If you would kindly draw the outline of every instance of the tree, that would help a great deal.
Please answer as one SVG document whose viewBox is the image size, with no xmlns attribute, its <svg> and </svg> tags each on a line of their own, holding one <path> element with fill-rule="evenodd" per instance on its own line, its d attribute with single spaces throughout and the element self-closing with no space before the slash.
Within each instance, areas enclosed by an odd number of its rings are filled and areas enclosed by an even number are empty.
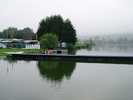
<svg viewBox="0 0 133 100">
<path fill-rule="evenodd" d="M 61 42 L 65 42 L 71 44 L 69 43 L 75 44 L 75 43 L 77 40 L 76 35 L 76 31 L 73 27 L 73 25 L 72 25 L 70 20 L 68 19 L 65 21 L 63 26 L 64 26 L 63 30 L 61 34 Z"/>
<path fill-rule="evenodd" d="M 0 32 L 0 38 L 4 38 L 3 34 L 4 33 Z"/>
<path fill-rule="evenodd" d="M 49 33 L 53 33 L 57 35 L 58 36 L 58 40 L 59 42 L 63 42 L 75 44 L 76 40 L 77 40 L 76 35 L 76 31 L 71 23 L 72 22 L 68 19 L 64 21 L 62 17 L 59 15 L 53 15 L 55 16 L 47 17 L 45 18 L 47 19 L 44 19 L 41 21 L 37 32 L 38 39 L 39 41 L 42 36 L 43 35 Z"/>
<path fill-rule="evenodd" d="M 19 38 L 27 40 L 32 40 L 35 35 L 32 29 L 31 29 L 27 27 L 28 28 L 25 28 L 21 30 L 18 31 L 17 38 Z"/>
<path fill-rule="evenodd" d="M 53 49 L 58 47 L 58 40 L 57 36 L 52 33 L 46 33 L 48 34 L 44 34 L 41 38 L 40 43 L 41 48 L 46 49 Z"/>
<path fill-rule="evenodd" d="M 4 30 L 3 33 L 3 37 L 6 38 L 15 38 L 17 34 L 17 30 L 18 32 L 17 28 L 12 27 L 8 27 L 10 28 Z"/>
<path fill-rule="evenodd" d="M 12 38 L 25 39 L 31 39 L 35 38 L 35 35 L 32 29 L 28 28 L 28 27 L 21 30 L 16 29 L 18 28 L 12 27 L 10 27 L 4 30 L 2 31 L 4 32 L 0 32 L 0 38 L 9 38 L 7 39 Z"/>
</svg>

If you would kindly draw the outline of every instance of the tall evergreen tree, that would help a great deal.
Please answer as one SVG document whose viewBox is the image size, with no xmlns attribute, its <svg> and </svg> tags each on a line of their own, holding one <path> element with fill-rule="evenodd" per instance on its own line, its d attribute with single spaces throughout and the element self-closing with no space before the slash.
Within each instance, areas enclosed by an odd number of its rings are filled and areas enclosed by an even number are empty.
<svg viewBox="0 0 133 100">
<path fill-rule="evenodd" d="M 42 35 L 49 33 L 53 33 L 57 35 L 58 37 L 59 42 L 63 42 L 75 44 L 76 40 L 77 40 L 76 37 L 76 31 L 73 26 L 70 20 L 68 20 L 68 19 L 64 21 L 62 17 L 59 15 L 53 15 L 55 16 L 46 17 L 46 19 L 44 19 L 41 21 L 37 32 L 38 40 L 40 40 Z"/>
<path fill-rule="evenodd" d="M 70 20 L 68 18 L 64 23 L 63 33 L 62 31 L 61 36 L 61 41 L 64 42 L 75 44 L 76 40 L 77 40 L 76 35 L 76 31 L 73 26 Z"/>
</svg>

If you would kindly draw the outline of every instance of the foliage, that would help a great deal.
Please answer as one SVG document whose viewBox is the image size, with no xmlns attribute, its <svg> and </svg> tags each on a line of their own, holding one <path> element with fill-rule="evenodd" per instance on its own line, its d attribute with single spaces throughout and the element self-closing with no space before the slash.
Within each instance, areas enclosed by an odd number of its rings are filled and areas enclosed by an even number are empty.
<svg viewBox="0 0 133 100">
<path fill-rule="evenodd" d="M 46 33 L 48 34 L 44 34 L 41 38 L 40 43 L 41 48 L 46 49 L 53 49 L 58 47 L 58 37 L 52 33 Z"/>
<path fill-rule="evenodd" d="M 30 40 L 34 38 L 35 36 L 35 35 L 32 29 L 28 28 L 25 28 L 21 30 L 18 30 L 17 38 L 21 38 L 26 40 Z"/>
<path fill-rule="evenodd" d="M 88 49 L 92 49 L 92 48 L 95 44 L 93 40 L 91 39 L 87 40 L 83 40 L 85 41 L 78 40 L 76 43 L 75 48 L 77 49 L 81 49 L 85 48 Z"/>
<path fill-rule="evenodd" d="M 67 46 L 68 52 L 68 54 L 75 54 L 76 53 L 76 49 L 74 45 L 73 47 L 73 44 L 69 43 Z"/>
<path fill-rule="evenodd" d="M 42 36 L 43 35 L 49 33 L 55 33 L 58 37 L 59 42 L 63 42 L 75 44 L 76 40 L 77 40 L 76 35 L 76 31 L 71 23 L 71 22 L 68 18 L 67 20 L 63 20 L 63 18 L 59 15 L 53 15 L 55 16 L 47 17 L 45 18 L 47 19 L 43 19 L 40 23 L 40 25 L 37 32 L 38 40 L 39 38 L 39 41 Z"/>
<path fill-rule="evenodd" d="M 3 38 L 11 38 L 16 37 L 18 29 L 17 31 L 17 28 L 10 27 L 7 29 L 3 30 L 2 34 L 3 32 Z"/>
<path fill-rule="evenodd" d="M 28 28 L 29 27 L 19 30 L 18 29 L 13 27 L 10 27 L 6 29 L 1 32 L 0 33 L 0 38 L 9 38 L 7 39 L 15 38 L 28 40 L 33 39 L 35 39 L 35 35 L 32 29 Z"/>
<path fill-rule="evenodd" d="M 61 41 L 64 42 L 71 44 L 75 44 L 75 43 L 77 40 L 76 36 L 76 32 L 74 28 L 73 27 L 73 26 L 68 18 L 64 23 L 64 27 L 62 31 L 63 31 L 61 35 Z"/>
</svg>

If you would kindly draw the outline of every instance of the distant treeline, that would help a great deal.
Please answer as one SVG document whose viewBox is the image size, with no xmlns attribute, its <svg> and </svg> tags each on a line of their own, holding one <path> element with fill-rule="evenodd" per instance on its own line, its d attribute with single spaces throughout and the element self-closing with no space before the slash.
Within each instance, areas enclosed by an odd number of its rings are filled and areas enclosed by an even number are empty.
<svg viewBox="0 0 133 100">
<path fill-rule="evenodd" d="M 0 38 L 13 39 L 11 38 L 23 39 L 27 40 L 36 39 L 36 35 L 35 34 L 31 28 L 27 27 L 23 29 L 18 29 L 14 27 L 10 27 L 6 29 L 5 29 L 1 32 L 0 33 Z"/>
</svg>

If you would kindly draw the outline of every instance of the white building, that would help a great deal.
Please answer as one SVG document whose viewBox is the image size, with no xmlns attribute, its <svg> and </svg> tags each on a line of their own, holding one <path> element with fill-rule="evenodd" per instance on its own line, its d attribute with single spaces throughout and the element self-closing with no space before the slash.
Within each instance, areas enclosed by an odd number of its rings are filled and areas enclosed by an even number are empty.
<svg viewBox="0 0 133 100">
<path fill-rule="evenodd" d="M 39 41 L 35 40 L 26 40 L 24 41 L 25 45 L 25 49 L 40 49 L 40 45 Z"/>
<path fill-rule="evenodd" d="M 1 43 L 0 44 L 0 48 L 7 48 L 7 46 L 5 44 Z"/>
<path fill-rule="evenodd" d="M 16 39 L 0 39 L 0 48 L 19 48 L 32 49 L 40 49 L 40 44 L 38 40 L 30 40 Z"/>
</svg>

